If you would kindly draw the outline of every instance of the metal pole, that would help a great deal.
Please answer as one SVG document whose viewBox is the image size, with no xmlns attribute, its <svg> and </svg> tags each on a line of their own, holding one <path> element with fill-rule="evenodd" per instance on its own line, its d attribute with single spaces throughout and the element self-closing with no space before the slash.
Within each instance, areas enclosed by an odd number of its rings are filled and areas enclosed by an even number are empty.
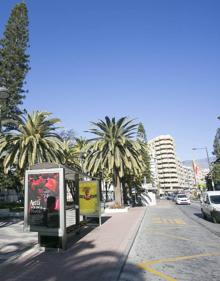
<svg viewBox="0 0 220 281">
<path fill-rule="evenodd" d="M 205 147 L 207 158 L 208 163 L 210 171 L 211 171 L 211 167 L 210 160 L 207 147 Z"/>
<path fill-rule="evenodd" d="M 100 199 L 99 206 L 99 225 L 100 227 L 102 223 L 101 218 L 101 209 L 102 195 L 102 180 L 100 177 L 99 182 L 99 194 L 100 192 L 99 201 Z"/>
<path fill-rule="evenodd" d="M 212 172 L 210 160 L 207 147 L 205 147 L 207 158 L 208 163 L 210 172 L 211 179 L 212 183 L 212 187 L 214 191 L 215 189 L 215 187 L 212 175 Z"/>
<path fill-rule="evenodd" d="M 0 107 L 0 135 L 2 132 L 2 113 L 1 115 L 2 111 L 1 109 L 2 105 L 1 104 Z"/>
<path fill-rule="evenodd" d="M 79 202 L 79 174 L 75 174 L 75 179 L 76 195 L 75 199 L 76 213 L 76 225 L 78 229 L 80 225 L 80 217 Z"/>
</svg>

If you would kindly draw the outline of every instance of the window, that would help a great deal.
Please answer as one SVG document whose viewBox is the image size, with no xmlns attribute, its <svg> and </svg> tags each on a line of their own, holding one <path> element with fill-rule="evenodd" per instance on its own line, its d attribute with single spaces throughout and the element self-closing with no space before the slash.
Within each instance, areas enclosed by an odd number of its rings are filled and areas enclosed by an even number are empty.
<svg viewBox="0 0 220 281">
<path fill-rule="evenodd" d="M 178 195 L 178 198 L 187 198 L 186 195 Z"/>
<path fill-rule="evenodd" d="M 214 196 L 210 196 L 210 199 L 211 203 L 216 204 L 220 204 L 220 195 L 212 195 Z"/>
</svg>

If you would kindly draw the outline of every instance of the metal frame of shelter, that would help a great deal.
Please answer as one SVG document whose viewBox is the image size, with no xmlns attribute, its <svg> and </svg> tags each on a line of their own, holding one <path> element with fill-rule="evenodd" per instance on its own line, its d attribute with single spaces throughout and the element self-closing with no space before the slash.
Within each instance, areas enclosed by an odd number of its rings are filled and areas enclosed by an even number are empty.
<svg viewBox="0 0 220 281">
<path fill-rule="evenodd" d="M 79 188 L 79 181 L 86 181 L 94 179 L 73 169 L 59 164 L 41 163 L 30 167 L 30 169 L 26 171 L 25 180 L 25 201 L 24 224 L 24 230 L 29 231 L 38 232 L 38 242 L 41 246 L 50 247 L 54 242 L 58 248 L 67 249 L 67 238 L 78 232 L 80 228 Z M 96 218 L 97 216 L 99 219 L 99 224 L 101 224 L 101 207 L 99 189 L 97 193 L 98 206 Z M 54 197 L 54 206 L 54 210 L 50 212 L 49 203 L 49 198 Z M 100 180 L 95 179 L 100 190 Z M 57 208 L 55 211 L 55 204 Z"/>
</svg>

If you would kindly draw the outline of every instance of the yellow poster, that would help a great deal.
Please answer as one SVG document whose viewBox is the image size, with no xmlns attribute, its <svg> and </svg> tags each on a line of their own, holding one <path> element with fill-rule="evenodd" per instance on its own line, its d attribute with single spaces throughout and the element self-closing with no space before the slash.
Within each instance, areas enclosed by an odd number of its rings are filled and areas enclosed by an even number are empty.
<svg viewBox="0 0 220 281">
<path fill-rule="evenodd" d="M 96 181 L 83 181 L 79 183 L 79 196 L 80 214 L 83 215 L 94 215 L 99 213 L 99 206 L 100 202 L 98 194 L 99 194 L 98 189 L 98 182 Z"/>
</svg>

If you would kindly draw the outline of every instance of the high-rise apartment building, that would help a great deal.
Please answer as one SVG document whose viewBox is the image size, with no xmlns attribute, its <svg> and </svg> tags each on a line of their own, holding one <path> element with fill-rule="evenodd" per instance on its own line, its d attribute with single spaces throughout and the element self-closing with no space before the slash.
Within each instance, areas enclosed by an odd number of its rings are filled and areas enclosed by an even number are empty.
<svg viewBox="0 0 220 281">
<path fill-rule="evenodd" d="M 177 167 L 179 183 L 179 187 L 183 189 L 192 189 L 194 187 L 195 183 L 195 178 L 194 173 L 192 168 L 183 165 L 183 163 L 179 160 L 177 160 Z"/>
<path fill-rule="evenodd" d="M 174 140 L 170 135 L 161 135 L 149 141 L 148 146 L 149 144 L 149 153 L 151 160 L 151 169 L 153 184 L 158 189 L 160 194 L 168 192 L 176 192 L 185 189 L 193 187 L 193 172 L 190 168 L 183 166 L 181 162 L 177 158 L 176 154 L 176 150 Z"/>
</svg>

